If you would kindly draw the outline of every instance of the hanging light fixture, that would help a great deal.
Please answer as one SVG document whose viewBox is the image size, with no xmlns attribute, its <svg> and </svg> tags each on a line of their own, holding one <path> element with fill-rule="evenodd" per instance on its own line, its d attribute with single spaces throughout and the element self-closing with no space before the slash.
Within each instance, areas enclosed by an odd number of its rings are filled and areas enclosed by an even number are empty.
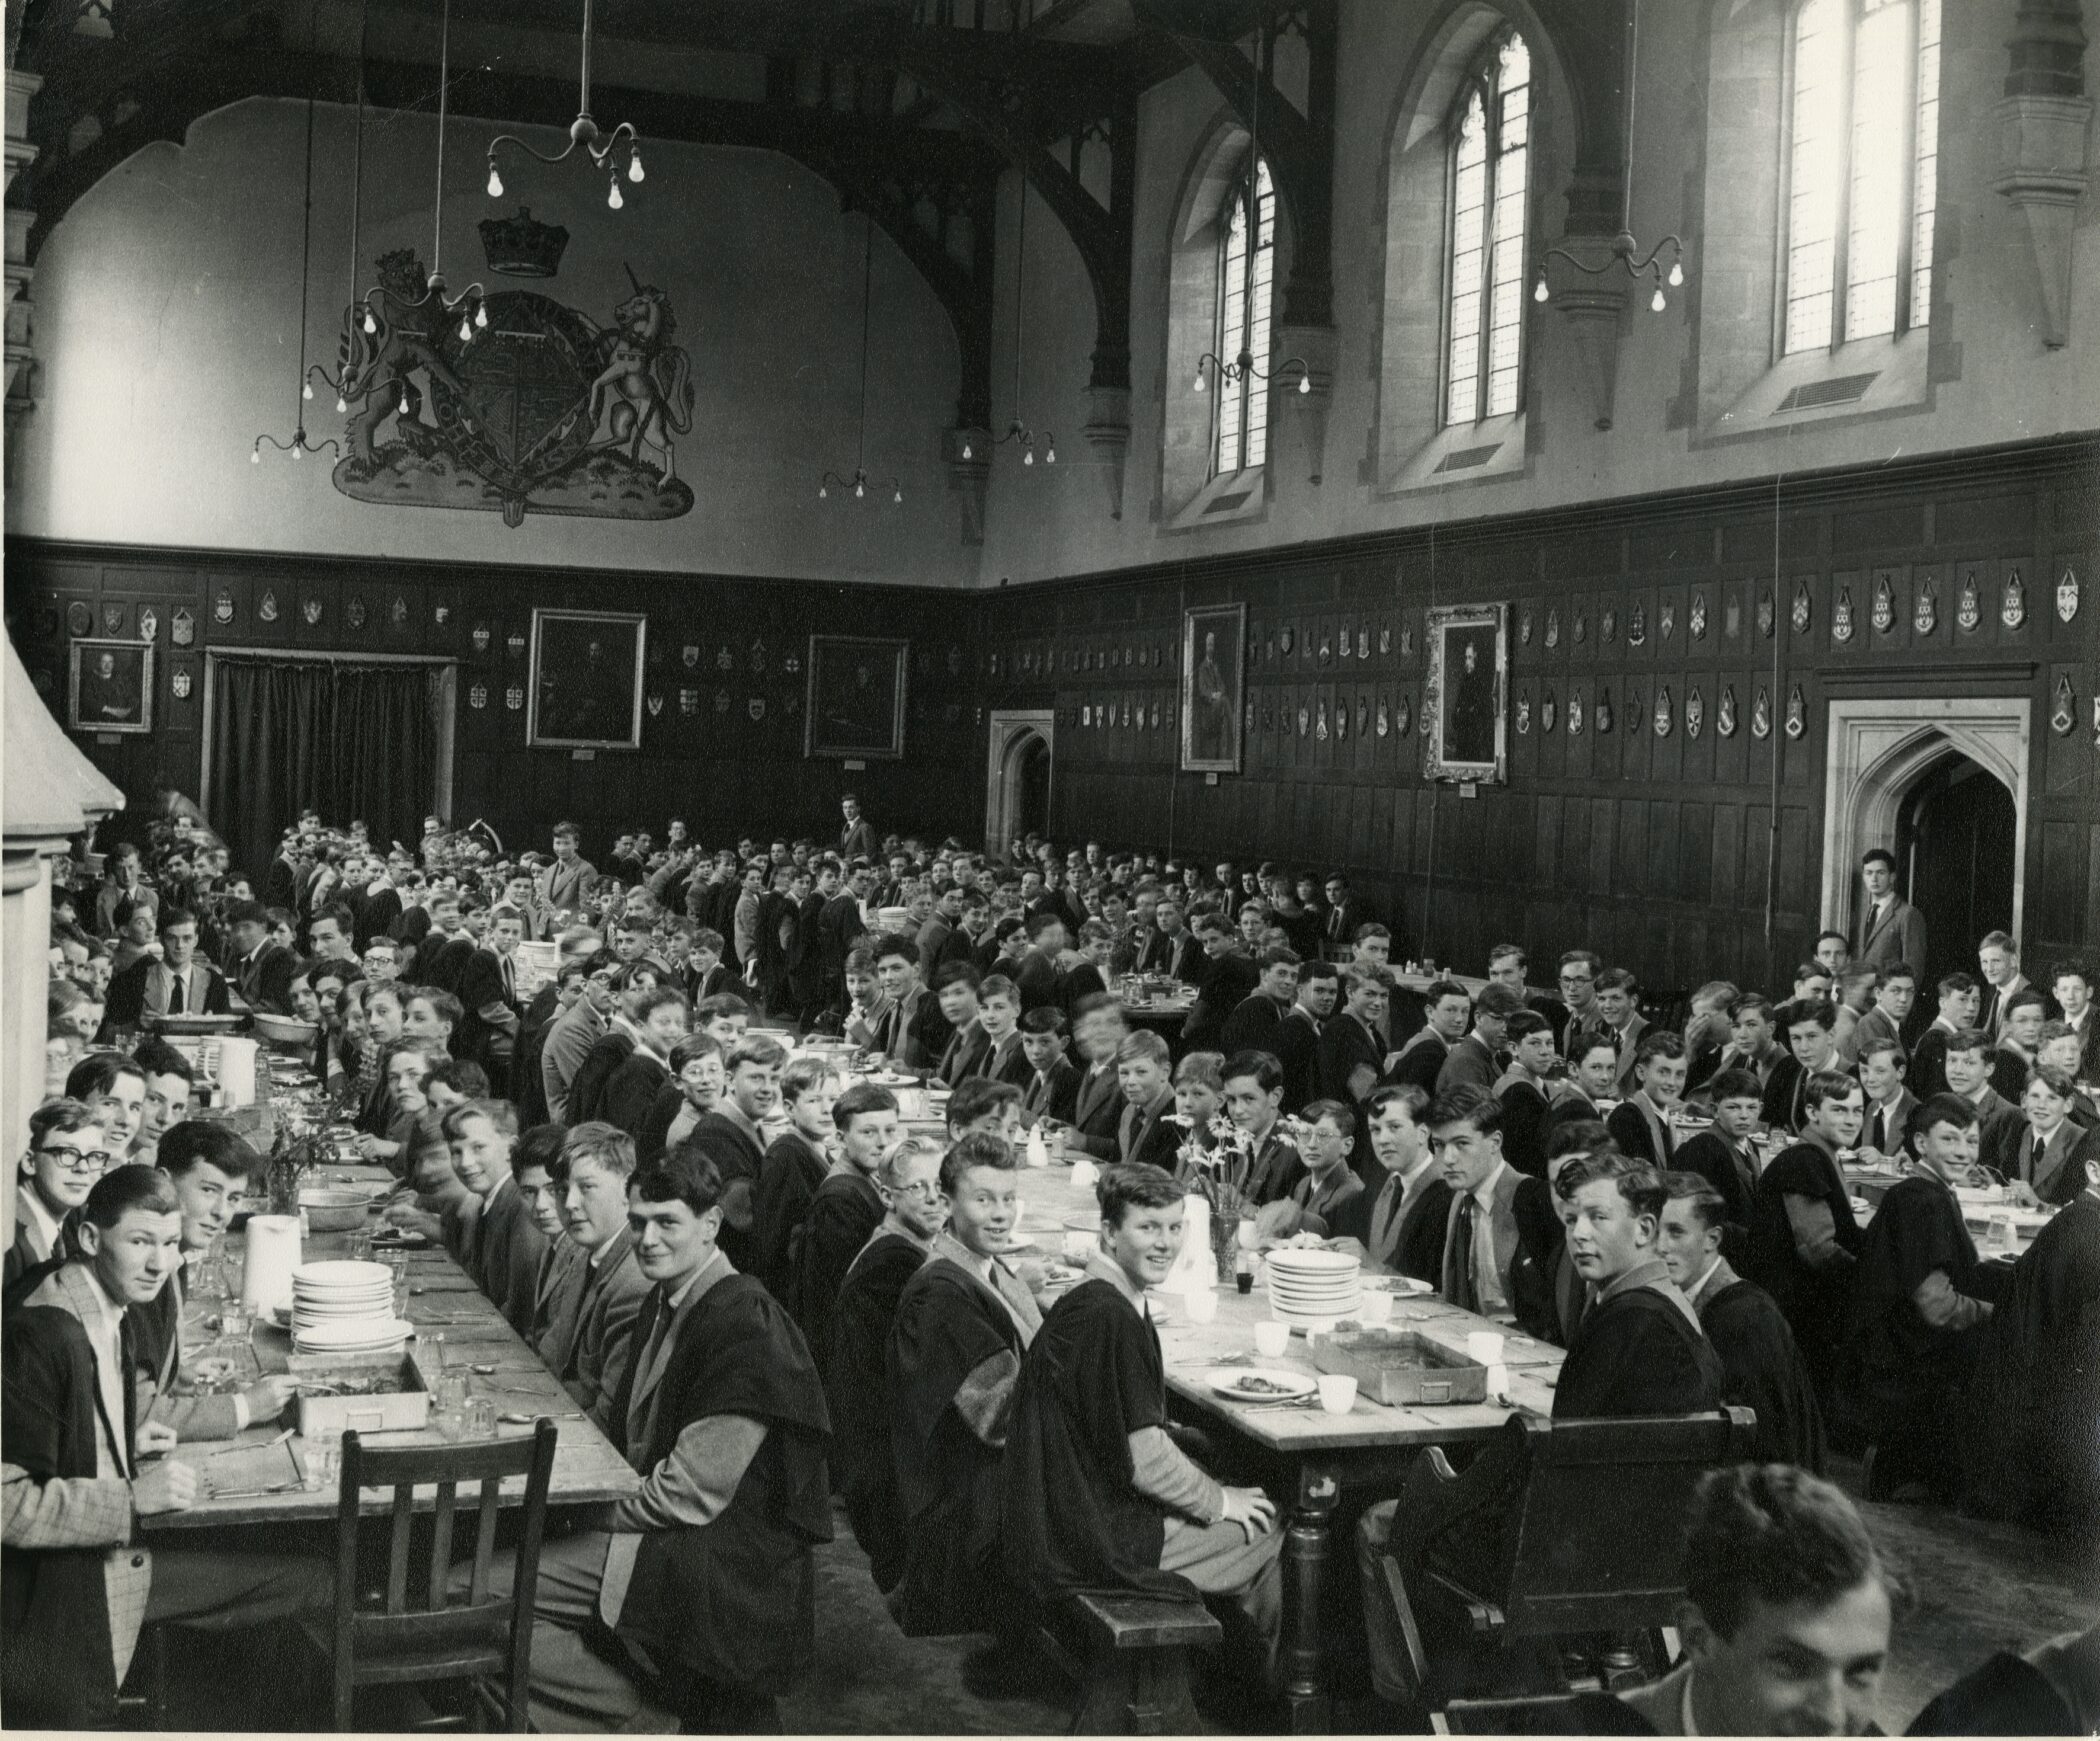
<svg viewBox="0 0 2100 1741">
<path fill-rule="evenodd" d="M 376 285 L 353 300 L 345 321 L 377 343 L 360 346 L 334 375 L 318 362 L 303 370 L 303 396 L 311 400 L 314 375 L 336 391 L 336 411 L 348 412 L 351 399 L 366 397 L 384 383 L 398 388 L 397 412 L 404 417 L 413 414 L 406 369 L 386 380 L 394 366 L 392 346 L 378 336 L 401 315 L 434 304 L 447 322 L 457 313 L 459 342 L 467 344 L 488 324 L 485 287 L 478 279 L 455 297 L 449 296 L 441 267 L 442 219 L 449 106 L 449 2 L 441 13 L 441 31 L 437 166 L 431 263 L 422 295 L 411 300 L 387 284 Z M 361 24 L 356 145 L 354 159 L 350 286 L 355 290 L 361 255 L 361 191 L 365 101 L 365 24 Z"/>
<path fill-rule="evenodd" d="M 1682 240 L 1674 233 L 1666 235 L 1643 256 L 1631 226 L 1632 183 L 1639 0 L 1633 0 L 1629 10 L 1629 28 L 1625 78 L 1626 87 L 1625 170 L 1623 181 L 1621 230 L 1608 242 L 1609 256 L 1594 264 L 1563 245 L 1549 248 L 1539 262 L 1533 290 L 1534 301 L 1544 304 L 1553 298 L 1547 275 L 1547 262 L 1559 258 L 1589 277 L 1601 276 L 1621 266 L 1635 282 L 1653 278 L 1655 287 L 1649 306 L 1654 313 L 1663 313 L 1667 305 L 1664 284 L 1674 288 L 1685 284 Z M 1666 270 L 1659 258 L 1667 248 L 1672 256 Z"/>
<path fill-rule="evenodd" d="M 1261 244 L 1259 180 L 1262 164 L 1259 147 L 1259 116 L 1261 92 L 1273 72 L 1273 40 L 1265 23 L 1259 28 L 1250 114 L 1249 168 L 1247 181 L 1248 261 L 1254 260 Z M 1299 371 L 1298 392 L 1303 396 L 1311 393 L 1311 369 L 1304 357 L 1292 357 L 1272 370 L 1261 367 L 1243 341 L 1242 349 L 1229 361 L 1208 350 L 1199 360 L 1191 387 L 1199 394 L 1207 390 L 1206 369 L 1216 373 L 1227 385 L 1251 379 L 1265 382 L 1294 367 Z"/>
<path fill-rule="evenodd" d="M 1036 457 L 1033 432 L 1019 420 L 1024 327 L 1025 271 L 1025 222 L 1030 188 L 1025 174 L 1020 178 L 1017 235 L 1013 402 L 1015 414 L 1006 432 L 991 443 L 994 449 L 1018 441 L 1021 445 L 1023 466 L 1034 466 Z M 1045 465 L 1055 465 L 1056 457 L 1054 433 L 1045 430 Z M 974 459 L 973 444 L 965 438 L 960 457 L 965 463 Z"/>
<path fill-rule="evenodd" d="M 831 485 L 850 490 L 856 499 L 865 499 L 871 481 L 865 464 L 865 446 L 871 293 L 873 215 L 871 209 L 867 215 L 864 247 L 862 340 L 861 345 L 859 431 L 855 472 L 850 479 L 830 470 L 823 474 L 817 494 L 820 500 L 827 499 Z M 901 504 L 903 500 L 899 479 L 892 477 L 888 485 L 893 503 Z"/>
<path fill-rule="evenodd" d="M 623 122 L 609 132 L 601 131 L 590 113 L 594 0 L 584 0 L 584 17 L 581 44 L 580 108 L 570 128 L 570 142 L 559 154 L 546 155 L 515 135 L 505 134 L 492 139 L 488 148 L 489 175 L 486 189 L 490 199 L 503 197 L 504 188 L 497 162 L 497 147 L 508 144 L 516 146 L 540 162 L 552 165 L 565 161 L 581 146 L 595 167 L 609 170 L 608 206 L 616 211 L 624 205 L 618 168 L 607 168 L 616 150 L 624 143 L 627 147 L 626 178 L 637 185 L 645 179 L 637 131 L 631 123 Z"/>
<path fill-rule="evenodd" d="M 306 110 L 300 311 L 299 316 L 300 394 L 295 400 L 295 430 L 289 443 L 265 432 L 257 435 L 251 447 L 251 465 L 260 465 L 262 447 L 265 443 L 301 462 L 306 453 L 324 450 L 340 454 L 340 445 L 333 438 L 318 444 L 310 443 L 303 422 L 303 403 L 313 397 L 307 377 L 306 353 L 310 279 L 310 243 L 315 102 L 310 74 Z M 309 69 L 313 64 L 313 42 L 310 36 Z"/>
</svg>

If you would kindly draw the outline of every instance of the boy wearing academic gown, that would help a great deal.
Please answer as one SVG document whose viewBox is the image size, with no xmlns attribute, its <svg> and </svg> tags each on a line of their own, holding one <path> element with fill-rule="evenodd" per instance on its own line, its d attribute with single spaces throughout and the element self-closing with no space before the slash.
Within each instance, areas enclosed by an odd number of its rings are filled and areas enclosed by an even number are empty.
<svg viewBox="0 0 2100 1741">
<path fill-rule="evenodd" d="M 1024 1356 L 1008 1434 L 1003 1487 L 1003 1543 L 1009 1576 L 1039 1603 L 1052 1604 L 1077 1592 L 1133 1592 L 1184 1601 L 1207 1595 L 1228 1597 L 1254 1630 L 1271 1667 L 1280 1628 L 1279 1531 L 1274 1503 L 1257 1488 L 1223 1487 L 1184 1454 L 1168 1433 L 1163 1356 L 1143 1290 L 1163 1282 L 1181 1245 L 1183 1189 L 1158 1168 L 1118 1164 L 1106 1170 L 1099 1187 L 1102 1245 L 1079 1282 L 1051 1309 Z"/>
<path fill-rule="evenodd" d="M 727 1090 L 714 1109 L 701 1117 L 686 1142 L 708 1156 L 720 1171 L 724 1182 L 722 1248 L 732 1263 L 747 1273 L 756 1273 L 755 1194 L 769 1143 L 762 1127 L 780 1101 L 779 1078 L 789 1058 L 785 1048 L 767 1033 L 746 1034 L 727 1057 Z"/>
<path fill-rule="evenodd" d="M 1697 1414 L 1720 1407 L 1724 1378 L 1721 1360 L 1701 1329 L 1697 1313 L 1672 1281 L 1656 1246 L 1666 1193 L 1658 1175 L 1615 1154 L 1572 1159 L 1559 1169 L 1553 1185 L 1573 1267 L 1589 1289 L 1589 1304 L 1571 1336 L 1555 1389 L 1554 1420 Z"/>
<path fill-rule="evenodd" d="M 149 1550 L 140 1539 L 140 1518 L 189 1507 L 204 1490 L 196 1462 L 161 1456 L 178 1444 L 174 1429 L 145 1419 L 136 1386 L 139 1357 L 131 1311 L 156 1297 L 179 1259 L 181 1209 L 171 1182 L 150 1167 L 118 1165 L 99 1179 L 82 1210 L 76 1253 L 39 1269 L 0 1327 L 0 1704 L 13 1728 L 117 1726 L 116 1697 L 146 1623 L 221 1630 L 261 1625 L 327 1603 L 334 1572 L 324 1561 L 203 1546 L 203 1534 Z"/>
<path fill-rule="evenodd" d="M 814 1651 L 814 1545 L 831 1537 L 825 1451 L 831 1428 L 818 1376 L 793 1322 L 756 1279 L 739 1274 L 718 1247 L 722 1175 L 705 1155 L 683 1146 L 630 1183 L 629 1201 L 638 1261 L 653 1288 L 637 1325 L 637 1351 L 617 1399 L 629 1463 L 644 1477 L 640 1490 L 589 1515 L 593 1526 L 550 1538 L 542 1548 L 535 1593 L 531 1702 L 534 1724 L 542 1729 L 614 1729 L 662 1721 L 642 1690 L 651 1683 L 669 1692 L 682 1718 L 732 1730 L 778 1730 L 777 1696 L 806 1667 Z M 492 1590 L 509 1593 L 516 1565 L 506 1556 L 492 1570 Z M 473 1568 L 462 1566 L 455 1587 L 465 1587 Z"/>
<path fill-rule="evenodd" d="M 1848 1419 L 1881 1453 L 1943 1486 L 1953 1481 L 1955 1442 L 1945 1425 L 1979 1344 L 1975 1330 L 1990 1317 L 2010 1275 L 1982 1265 L 1953 1187 L 1970 1176 L 1979 1140 L 1974 1110 L 1961 1097 L 1949 1094 L 1926 1101 L 1911 1121 L 1920 1169 L 1887 1191 L 1864 1238 L 1854 1281 L 1851 1322 L 1840 1356 L 1834 1397 Z"/>
<path fill-rule="evenodd" d="M 1657 1245 L 1673 1281 L 1692 1304 L 1724 1370 L 1723 1402 L 1755 1411 L 1756 1435 L 1751 1455 L 1754 1462 L 1788 1464 L 1822 1474 L 1827 1450 L 1821 1411 L 1784 1318 L 1765 1291 L 1739 1277 L 1723 1253 L 1726 1207 L 1708 1179 L 1682 1170 L 1664 1176 L 1668 1199 L 1663 1208 Z"/>
<path fill-rule="evenodd" d="M 940 1169 L 950 1223 L 900 1297 L 888 1351 L 892 1436 L 908 1545 L 904 1580 L 894 1609 L 905 1634 L 916 1637 L 980 1628 L 981 1616 L 1010 1608 L 999 1546 L 1002 1465 L 1013 1395 L 1023 1356 L 1043 1319 L 1025 1283 L 997 1257 L 1016 1224 L 1016 1160 L 1008 1144 L 982 1135 L 962 1139 Z"/>
<path fill-rule="evenodd" d="M 899 1137 L 897 1101 L 887 1089 L 859 1083 L 838 1098 L 832 1113 L 840 1148 L 839 1158 L 818 1188 L 789 1243 L 787 1303 L 821 1371 L 829 1366 L 833 1318 L 845 1274 L 884 1216 L 886 1205 L 875 1183 L 875 1174 Z"/>
<path fill-rule="evenodd" d="M 2085 1162 L 2085 1190 L 2050 1220 L 2014 1265 L 2002 1298 L 1978 1337 L 1980 1344 L 1966 1401 L 1965 1461 L 1968 1505 L 1989 1515 L 2064 1527 L 2068 1518 L 2100 1525 L 2100 1157 Z"/>
<path fill-rule="evenodd" d="M 832 1476 L 879 1592 L 889 1594 L 905 1574 L 907 1539 L 891 1433 L 891 1394 L 886 1355 L 899 1299 L 924 1262 L 943 1221 L 939 1181 L 942 1147 L 928 1138 L 908 1138 L 886 1157 L 876 1179 L 889 1211 L 853 1262 L 839 1290 L 825 1386 L 834 1428 Z"/>
<path fill-rule="evenodd" d="M 1818 1071 L 1803 1085 L 1807 1119 L 1796 1143 L 1782 1151 L 1757 1178 L 1746 1252 L 1748 1277 L 1766 1290 L 1785 1316 L 1820 1398 L 1828 1405 L 1838 1349 L 1846 1327 L 1853 1279 L 1865 1235 L 1855 1219 L 1835 1153 L 1856 1145 L 1863 1122 L 1863 1097 L 1859 1084 L 1848 1076 Z"/>
<path fill-rule="evenodd" d="M 767 1147 L 753 1195 L 753 1272 L 784 1302 L 788 1297 L 790 1241 L 807 1216 L 810 1203 L 830 1170 L 832 1160 L 825 1147 L 834 1129 L 832 1112 L 842 1081 L 828 1063 L 813 1057 L 794 1060 L 782 1074 L 779 1095 L 793 1125 Z"/>
</svg>

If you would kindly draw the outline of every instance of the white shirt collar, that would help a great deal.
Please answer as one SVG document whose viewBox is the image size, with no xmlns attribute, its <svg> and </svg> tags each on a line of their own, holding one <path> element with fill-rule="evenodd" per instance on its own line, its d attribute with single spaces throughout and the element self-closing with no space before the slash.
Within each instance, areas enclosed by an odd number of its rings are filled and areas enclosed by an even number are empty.
<svg viewBox="0 0 2100 1741">
<path fill-rule="evenodd" d="M 1681 1290 L 1687 1299 L 1696 1300 L 1698 1296 L 1722 1261 L 1721 1256 L 1717 1253 L 1695 1281 Z"/>
<path fill-rule="evenodd" d="M 1472 1195 L 1483 1208 L 1492 1209 L 1500 1179 L 1507 1170 L 1507 1160 L 1498 1160 L 1493 1169 L 1473 1190 Z"/>
<path fill-rule="evenodd" d="M 33 1219 L 41 1236 L 41 1244 L 46 1256 L 55 1255 L 61 1224 L 60 1219 L 53 1217 L 36 1191 L 33 1183 L 25 1180 L 18 1196 Z"/>
</svg>

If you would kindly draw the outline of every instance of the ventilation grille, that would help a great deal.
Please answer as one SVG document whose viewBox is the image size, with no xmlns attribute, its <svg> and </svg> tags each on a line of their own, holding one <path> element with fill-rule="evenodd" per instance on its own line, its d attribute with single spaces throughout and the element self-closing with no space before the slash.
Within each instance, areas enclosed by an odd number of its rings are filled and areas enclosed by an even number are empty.
<svg viewBox="0 0 2100 1741">
<path fill-rule="evenodd" d="M 1861 399 L 1878 376 L 1879 371 L 1849 375 L 1811 383 L 1795 388 L 1784 397 L 1771 415 L 1779 415 L 1792 411 L 1827 407 L 1854 403 Z"/>
<path fill-rule="evenodd" d="M 1203 511 L 1206 516 L 1228 512 L 1238 508 L 1250 500 L 1253 493 L 1250 489 L 1236 493 L 1219 496 L 1206 505 Z"/>
<path fill-rule="evenodd" d="M 1455 451 L 1445 456 L 1435 468 L 1433 475 L 1475 468 L 1485 464 L 1497 454 L 1502 444 L 1498 443 Z"/>
</svg>

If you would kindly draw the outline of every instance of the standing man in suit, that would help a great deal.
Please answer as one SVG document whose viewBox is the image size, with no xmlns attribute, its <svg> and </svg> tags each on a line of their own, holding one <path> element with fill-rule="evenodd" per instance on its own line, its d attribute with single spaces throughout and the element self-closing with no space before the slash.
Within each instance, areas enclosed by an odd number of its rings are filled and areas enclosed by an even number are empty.
<svg viewBox="0 0 2100 1741">
<path fill-rule="evenodd" d="M 1852 958 L 1862 965 L 1882 967 L 1905 961 L 1922 972 L 1928 960 L 1925 918 L 1895 891 L 1895 859 L 1887 849 L 1875 846 L 1864 854 L 1861 861 L 1864 898 L 1857 925 Z"/>
<path fill-rule="evenodd" d="M 872 825 L 863 815 L 857 797 L 850 792 L 841 797 L 842 826 L 837 849 L 839 857 L 848 864 L 857 859 L 873 859 L 879 846 Z"/>
<path fill-rule="evenodd" d="M 552 835 L 554 860 L 545 873 L 545 904 L 551 910 L 577 913 L 584 910 L 597 885 L 598 874 L 594 866 L 578 853 L 579 832 L 574 822 L 556 822 Z"/>
<path fill-rule="evenodd" d="M 111 980 L 106 1002 L 104 1031 L 138 1026 L 144 1015 L 220 1015 L 230 1009 L 226 981 L 197 953 L 198 925 L 195 915 L 183 907 L 169 906 L 159 911 L 158 932 L 163 951 L 159 960 L 146 955 Z"/>
<path fill-rule="evenodd" d="M 1502 1156 L 1501 1104 L 1487 1091 L 1465 1085 L 1435 1098 L 1423 1114 L 1431 1152 L 1452 1195 L 1440 1263 L 1438 1292 L 1450 1303 L 1481 1316 L 1514 1315 L 1528 1334 L 1544 1336 L 1553 1332 L 1552 1278 L 1558 1250 L 1550 1232 L 1555 1216 L 1546 1182 L 1517 1173 Z"/>
</svg>

